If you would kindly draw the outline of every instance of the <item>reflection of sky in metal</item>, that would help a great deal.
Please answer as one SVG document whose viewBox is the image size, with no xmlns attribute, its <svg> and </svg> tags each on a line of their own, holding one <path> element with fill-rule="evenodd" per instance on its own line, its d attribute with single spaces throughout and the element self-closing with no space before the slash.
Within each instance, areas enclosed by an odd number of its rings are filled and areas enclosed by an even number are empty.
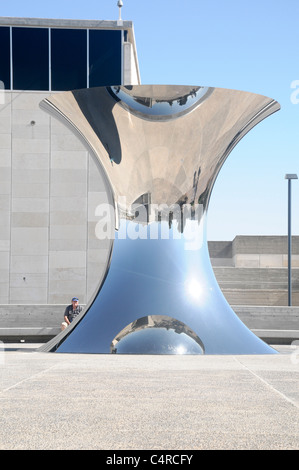
<svg viewBox="0 0 299 470">
<path fill-rule="evenodd" d="M 149 118 L 152 116 L 156 118 L 160 117 L 161 119 L 169 117 L 177 117 L 191 110 L 199 105 L 211 88 L 207 87 L 190 87 L 189 93 L 185 93 L 181 96 L 177 95 L 171 95 L 164 99 L 158 97 L 154 98 L 150 98 L 139 94 L 134 94 L 134 90 L 141 87 L 109 87 L 108 90 L 111 95 L 125 108 L 127 108 L 134 114 Z"/>
</svg>

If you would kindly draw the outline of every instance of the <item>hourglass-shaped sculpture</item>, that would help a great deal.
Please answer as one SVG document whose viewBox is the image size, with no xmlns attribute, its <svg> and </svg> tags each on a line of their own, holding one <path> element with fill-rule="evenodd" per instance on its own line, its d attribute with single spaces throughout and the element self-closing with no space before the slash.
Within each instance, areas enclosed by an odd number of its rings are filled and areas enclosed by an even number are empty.
<svg viewBox="0 0 299 470">
<path fill-rule="evenodd" d="M 250 129 L 266 117 L 279 109 L 278 103 L 270 98 L 242 91 L 203 87 L 143 85 L 92 88 L 56 94 L 40 103 L 42 107 L 63 120 L 86 144 L 100 164 L 105 178 L 110 205 L 99 209 L 100 219 L 97 228 L 99 238 L 107 236 L 107 220 L 112 222 L 111 254 L 104 280 L 99 287 L 97 294 L 81 316 L 48 344 L 43 350 L 72 353 L 181 354 L 268 354 L 276 352 L 251 332 L 234 313 L 221 292 L 211 267 L 206 238 L 206 220 L 209 201 L 214 183 L 222 165 L 233 148 Z"/>
</svg>

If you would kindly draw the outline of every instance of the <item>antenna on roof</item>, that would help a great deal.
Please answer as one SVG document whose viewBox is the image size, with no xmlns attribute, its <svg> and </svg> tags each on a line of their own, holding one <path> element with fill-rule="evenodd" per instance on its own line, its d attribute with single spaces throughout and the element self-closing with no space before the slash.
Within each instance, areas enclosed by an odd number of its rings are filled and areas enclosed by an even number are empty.
<svg viewBox="0 0 299 470">
<path fill-rule="evenodd" d="M 118 0 L 117 5 L 119 8 L 119 18 L 117 22 L 117 23 L 121 25 L 123 22 L 121 16 L 121 9 L 123 5 L 123 4 L 122 0 Z"/>
</svg>

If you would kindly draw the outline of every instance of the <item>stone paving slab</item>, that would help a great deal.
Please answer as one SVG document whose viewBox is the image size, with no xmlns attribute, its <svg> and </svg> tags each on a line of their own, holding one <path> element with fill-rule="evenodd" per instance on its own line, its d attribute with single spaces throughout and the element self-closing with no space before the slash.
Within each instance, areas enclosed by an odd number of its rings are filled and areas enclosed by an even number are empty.
<svg viewBox="0 0 299 470">
<path fill-rule="evenodd" d="M 38 345 L 10 344 L 0 349 L 0 449 L 57 450 L 89 449 L 94 450 L 183 450 L 224 449 L 299 449 L 299 348 L 280 347 L 280 354 L 263 356 L 138 356 L 62 354 L 37 352 Z"/>
</svg>

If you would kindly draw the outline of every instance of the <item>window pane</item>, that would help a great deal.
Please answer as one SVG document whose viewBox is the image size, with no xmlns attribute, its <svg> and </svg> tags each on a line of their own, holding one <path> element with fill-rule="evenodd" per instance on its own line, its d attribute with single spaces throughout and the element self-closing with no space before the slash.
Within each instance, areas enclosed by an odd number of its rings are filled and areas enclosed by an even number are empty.
<svg viewBox="0 0 299 470">
<path fill-rule="evenodd" d="M 121 53 L 122 42 L 121 37 L 121 31 L 110 30 L 90 30 L 89 43 L 89 86 L 92 87 L 99 86 L 118 85 L 122 85 L 122 79 L 121 66 L 122 62 Z"/>
<path fill-rule="evenodd" d="M 49 86 L 49 61 L 48 38 L 48 28 L 16 28 L 18 27 L 12 29 L 13 39 L 13 88 L 20 90 L 48 90 Z"/>
<path fill-rule="evenodd" d="M 51 84 L 52 90 L 60 91 L 86 88 L 87 84 L 87 34 L 86 30 L 51 29 L 51 49 L 52 71 L 52 82 Z"/>
<path fill-rule="evenodd" d="M 10 89 L 10 27 L 0 27 L 0 83 L 0 89 Z"/>
</svg>

